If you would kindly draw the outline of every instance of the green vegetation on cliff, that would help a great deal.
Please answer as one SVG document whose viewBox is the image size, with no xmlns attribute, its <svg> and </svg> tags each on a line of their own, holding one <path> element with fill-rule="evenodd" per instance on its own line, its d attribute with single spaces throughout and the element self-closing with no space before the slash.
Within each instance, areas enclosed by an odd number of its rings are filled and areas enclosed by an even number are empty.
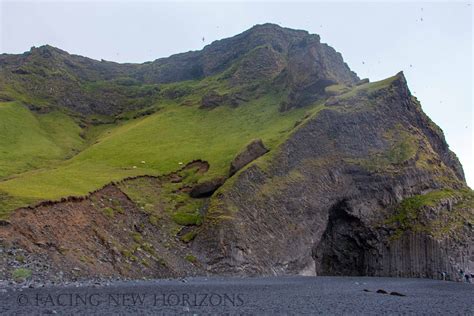
<svg viewBox="0 0 474 316">
<path fill-rule="evenodd" d="M 458 228 L 463 227 L 464 223 L 467 222 L 474 226 L 474 191 L 467 189 L 458 190 L 448 189 L 437 190 L 421 195 L 417 195 L 404 199 L 396 208 L 395 213 L 388 218 L 385 223 L 390 227 L 395 229 L 393 238 L 397 238 L 406 231 L 421 231 L 429 233 L 435 237 L 445 237 L 449 234 L 455 233 Z"/>
</svg>

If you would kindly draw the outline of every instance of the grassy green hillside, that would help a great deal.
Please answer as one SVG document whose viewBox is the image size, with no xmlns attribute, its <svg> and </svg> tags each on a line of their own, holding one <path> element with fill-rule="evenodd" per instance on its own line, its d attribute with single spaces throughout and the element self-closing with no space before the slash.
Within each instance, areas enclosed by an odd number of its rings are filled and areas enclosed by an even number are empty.
<svg viewBox="0 0 474 316">
<path fill-rule="evenodd" d="M 88 132 L 94 135 L 95 141 L 74 157 L 60 161 L 70 155 L 73 151 L 85 146 L 86 141 L 80 137 L 81 129 L 66 115 L 56 112 L 45 115 L 33 114 L 18 103 L 5 103 L 0 109 L 4 111 L 0 118 L 5 132 L 2 142 L 2 150 L 0 158 L 2 175 L 17 174 L 0 182 L 0 193 L 3 197 L 0 206 L 0 212 L 5 216 L 13 209 L 35 201 L 59 198 L 72 195 L 83 195 L 113 180 L 118 180 L 128 176 L 143 174 L 165 174 L 180 168 L 180 163 L 185 163 L 197 159 L 203 159 L 211 163 L 207 177 L 226 174 L 231 160 L 241 149 L 253 139 L 261 138 L 267 146 L 272 147 L 290 131 L 297 120 L 301 119 L 307 112 L 317 110 L 318 106 L 281 113 L 279 109 L 279 95 L 267 95 L 234 108 L 223 106 L 210 110 L 204 110 L 194 106 L 182 106 L 173 101 L 163 101 L 157 105 L 162 109 L 154 114 L 114 125 L 105 125 Z M 18 172 L 27 169 L 32 169 L 22 173 Z"/>
<path fill-rule="evenodd" d="M 19 102 L 0 102 L 0 179 L 29 169 L 43 167 L 72 155 L 75 151 L 82 147 L 84 141 L 80 136 L 81 128 L 68 116 L 58 111 L 54 111 L 47 114 L 35 114 L 31 112 Z"/>
</svg>

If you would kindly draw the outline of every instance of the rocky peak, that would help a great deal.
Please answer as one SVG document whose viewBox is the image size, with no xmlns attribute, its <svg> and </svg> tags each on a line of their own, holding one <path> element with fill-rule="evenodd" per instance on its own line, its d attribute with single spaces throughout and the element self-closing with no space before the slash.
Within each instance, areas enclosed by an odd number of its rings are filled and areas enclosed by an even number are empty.
<svg viewBox="0 0 474 316">
<path fill-rule="evenodd" d="M 268 23 L 264 24 L 256 25 L 244 32 L 231 38 L 221 40 L 224 42 L 235 44 L 240 44 L 244 41 L 247 43 L 244 45 L 251 49 L 263 45 L 268 45 L 280 53 L 287 53 L 290 46 L 305 39 L 311 39 L 319 42 L 320 40 L 319 35 L 314 34 L 310 34 L 306 31 L 287 28 L 282 27 L 275 24 Z M 215 42 L 210 45 L 213 45 Z"/>
<path fill-rule="evenodd" d="M 272 33 L 291 34 L 293 36 L 306 36 L 311 34 L 308 31 L 304 30 L 300 30 L 283 27 L 282 27 L 277 24 L 271 23 L 264 23 L 262 24 L 257 24 L 252 27 L 246 31 L 245 30 L 242 34 L 250 33 L 254 33 L 255 34 L 261 33 L 265 34 Z M 319 37 L 318 35 L 314 34 L 313 36 Z"/>
<path fill-rule="evenodd" d="M 199 51 L 180 54 L 157 60 L 139 70 L 138 76 L 147 82 L 169 82 L 194 79 L 214 75 L 227 69 L 243 59 L 247 60 L 264 56 L 268 65 L 275 69 L 275 76 L 283 71 L 290 74 L 289 80 L 301 89 L 308 88 L 311 80 L 327 79 L 337 83 L 353 84 L 359 80 L 344 62 L 341 55 L 327 45 L 320 42 L 320 37 L 315 34 L 310 34 L 306 31 L 284 28 L 274 24 L 257 25 L 238 35 L 213 42 Z M 259 49 L 263 47 L 268 48 L 266 52 Z M 241 65 L 236 66 L 238 72 Z M 260 50 L 260 55 L 254 52 Z M 258 73 L 258 67 L 253 71 Z"/>
<path fill-rule="evenodd" d="M 409 89 L 407 81 L 403 71 L 399 71 L 395 76 L 395 80 L 392 83 L 392 87 L 394 87 L 400 96 L 411 99 L 412 95 Z"/>
<path fill-rule="evenodd" d="M 28 53 L 28 55 L 39 56 L 46 58 L 59 55 L 69 55 L 67 52 L 53 46 L 47 44 L 37 47 L 33 46 Z"/>
</svg>

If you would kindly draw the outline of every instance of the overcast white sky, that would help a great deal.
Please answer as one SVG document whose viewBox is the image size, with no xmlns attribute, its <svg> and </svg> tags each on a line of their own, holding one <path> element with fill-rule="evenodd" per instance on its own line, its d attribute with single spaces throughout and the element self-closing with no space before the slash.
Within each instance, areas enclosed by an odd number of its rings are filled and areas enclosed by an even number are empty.
<svg viewBox="0 0 474 316">
<path fill-rule="evenodd" d="M 474 168 L 472 72 L 472 1 L 426 2 L 335 2 L 331 3 L 309 2 L 206 2 L 98 1 L 94 2 L 76 1 L 12 1 L 0 0 L 0 37 L 0 53 L 19 53 L 29 50 L 31 46 L 49 44 L 73 53 L 93 58 L 122 62 L 144 62 L 176 53 L 199 49 L 215 40 L 238 34 L 256 24 L 271 22 L 293 28 L 304 29 L 321 35 L 322 40 L 341 52 L 349 66 L 362 78 L 368 77 L 372 81 L 383 79 L 403 70 L 413 94 L 419 98 L 425 111 L 444 131 L 451 148 L 462 161 L 469 185 L 474 188 Z"/>
</svg>

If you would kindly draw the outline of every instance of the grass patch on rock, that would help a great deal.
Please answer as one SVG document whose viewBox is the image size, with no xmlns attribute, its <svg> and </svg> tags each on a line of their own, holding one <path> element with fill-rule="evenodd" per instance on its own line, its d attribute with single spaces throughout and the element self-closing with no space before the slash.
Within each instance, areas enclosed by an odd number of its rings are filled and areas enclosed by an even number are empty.
<svg viewBox="0 0 474 316">
<path fill-rule="evenodd" d="M 397 238 L 407 231 L 422 231 L 430 234 L 436 237 L 441 237 L 451 233 L 455 233 L 457 229 L 468 223 L 474 226 L 474 191 L 467 189 L 458 190 L 450 189 L 442 189 L 420 195 L 416 195 L 405 199 L 396 206 L 393 214 L 385 220 L 385 224 L 395 230 L 394 231 L 392 238 Z M 429 216 L 432 211 L 437 211 L 436 216 Z M 440 204 L 444 202 L 449 204 L 443 206 Z"/>
<path fill-rule="evenodd" d="M 12 277 L 16 282 L 20 282 L 24 281 L 32 276 L 32 272 L 30 269 L 24 268 L 16 268 L 12 273 Z"/>
</svg>

